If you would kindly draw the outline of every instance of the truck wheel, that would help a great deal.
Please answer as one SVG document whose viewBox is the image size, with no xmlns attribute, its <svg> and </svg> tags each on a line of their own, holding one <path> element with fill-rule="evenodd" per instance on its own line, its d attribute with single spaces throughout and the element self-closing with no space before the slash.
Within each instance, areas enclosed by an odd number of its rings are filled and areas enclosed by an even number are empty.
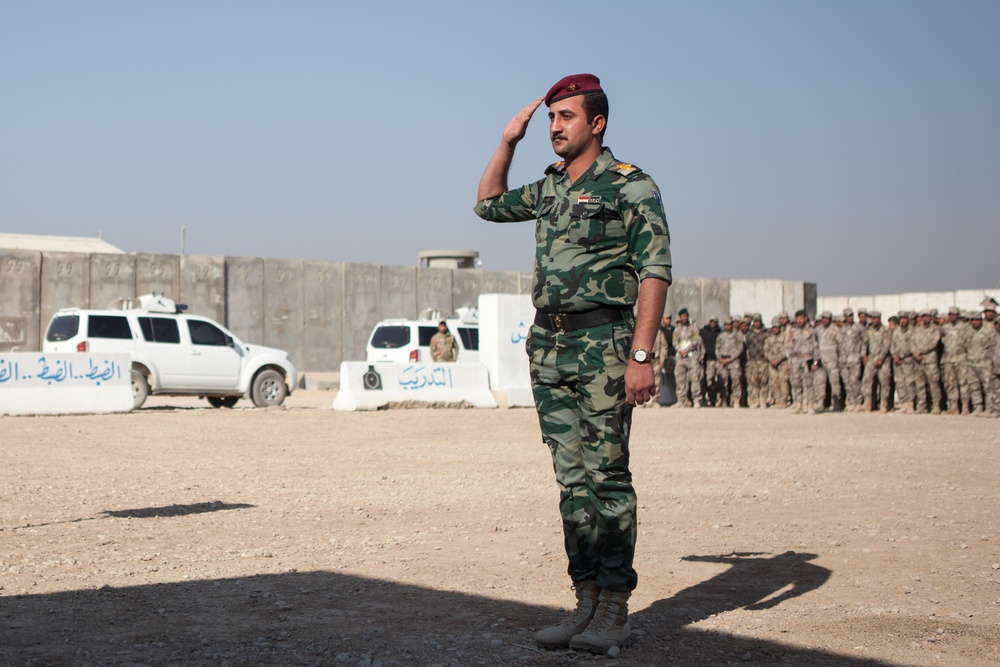
<svg viewBox="0 0 1000 667">
<path fill-rule="evenodd" d="M 206 398 L 210 405 L 215 408 L 231 408 L 235 406 L 239 399 L 239 396 L 210 396 Z"/>
<path fill-rule="evenodd" d="M 265 407 L 281 405 L 288 393 L 287 386 L 282 375 L 276 371 L 268 369 L 260 372 L 254 379 L 251 394 L 252 399 L 256 407 Z"/>
<path fill-rule="evenodd" d="M 131 388 L 133 399 L 133 409 L 138 409 L 143 405 L 150 392 L 150 387 L 144 375 L 136 369 L 132 369 L 130 376 Z"/>
</svg>

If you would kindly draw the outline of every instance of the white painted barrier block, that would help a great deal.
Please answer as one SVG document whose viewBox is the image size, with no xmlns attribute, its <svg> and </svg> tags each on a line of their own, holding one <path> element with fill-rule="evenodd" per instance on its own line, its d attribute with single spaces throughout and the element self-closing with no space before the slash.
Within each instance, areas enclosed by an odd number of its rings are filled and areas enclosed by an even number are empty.
<svg viewBox="0 0 1000 667">
<path fill-rule="evenodd" d="M 484 365 L 468 363 L 426 364 L 342 362 L 340 369 L 340 387 L 333 405 L 333 409 L 345 411 L 377 409 L 391 402 L 459 403 L 464 401 L 478 408 L 497 408 L 497 403 L 490 389 L 488 372 Z"/>
<path fill-rule="evenodd" d="M 130 379 L 131 363 L 128 355 L 71 354 L 31 353 L 0 353 L 0 415 L 84 414 L 97 413 L 129 412 L 133 405 Z"/>
<path fill-rule="evenodd" d="M 480 337 L 480 359 L 489 372 L 490 383 L 493 390 L 507 393 L 507 407 L 534 407 L 530 386 L 529 360 L 525 348 L 525 341 L 534 318 L 535 311 L 529 295 L 487 294 L 479 296 L 478 306 Z"/>
</svg>

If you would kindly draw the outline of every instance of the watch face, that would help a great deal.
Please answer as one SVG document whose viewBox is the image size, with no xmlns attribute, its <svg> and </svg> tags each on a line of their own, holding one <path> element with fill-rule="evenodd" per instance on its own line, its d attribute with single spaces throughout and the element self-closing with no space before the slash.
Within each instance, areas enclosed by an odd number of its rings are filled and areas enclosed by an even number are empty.
<svg viewBox="0 0 1000 667">
<path fill-rule="evenodd" d="M 645 350 L 640 349 L 634 351 L 632 357 L 634 360 L 640 363 L 645 362 L 648 356 Z"/>
</svg>

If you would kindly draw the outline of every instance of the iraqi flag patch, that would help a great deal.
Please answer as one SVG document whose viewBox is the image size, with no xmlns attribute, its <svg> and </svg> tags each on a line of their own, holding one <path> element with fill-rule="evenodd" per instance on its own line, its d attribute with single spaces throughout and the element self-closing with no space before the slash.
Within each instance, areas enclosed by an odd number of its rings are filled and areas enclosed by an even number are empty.
<svg viewBox="0 0 1000 667">
<path fill-rule="evenodd" d="M 602 196 L 583 195 L 578 196 L 578 204 L 583 205 L 596 205 L 602 203 Z"/>
</svg>

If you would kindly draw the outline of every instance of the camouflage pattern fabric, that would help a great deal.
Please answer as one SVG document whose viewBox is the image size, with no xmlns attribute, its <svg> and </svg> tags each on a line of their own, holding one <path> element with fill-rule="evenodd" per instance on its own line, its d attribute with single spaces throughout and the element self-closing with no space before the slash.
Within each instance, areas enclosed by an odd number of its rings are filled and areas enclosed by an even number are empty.
<svg viewBox="0 0 1000 667">
<path fill-rule="evenodd" d="M 905 327 L 901 326 L 893 333 L 890 344 L 890 354 L 893 359 L 893 378 L 898 398 L 898 407 L 902 407 L 903 411 L 908 413 L 913 411 L 915 396 L 913 361 L 911 346 L 911 342 L 913 331 L 911 326 Z"/>
<path fill-rule="evenodd" d="M 438 331 L 431 339 L 429 346 L 432 361 L 437 362 L 452 362 L 457 361 L 458 353 L 458 347 L 453 335 L 449 332 L 442 332 Z"/>
<path fill-rule="evenodd" d="M 873 408 L 878 407 L 881 400 L 882 411 L 888 411 L 892 398 L 891 379 L 892 375 L 890 355 L 891 331 L 880 323 L 877 327 L 871 324 L 866 332 L 866 344 L 867 360 L 861 382 L 862 386 L 862 405 L 867 405 L 870 399 Z"/>
<path fill-rule="evenodd" d="M 777 407 L 787 407 L 790 400 L 790 383 L 786 344 L 784 330 L 776 333 L 772 330 L 765 341 L 765 352 L 768 362 L 768 393 L 771 404 Z"/>
<path fill-rule="evenodd" d="M 993 346 L 998 344 L 998 336 L 994 327 L 984 324 L 974 332 L 969 344 L 968 353 L 970 372 L 969 389 L 971 406 L 974 412 L 981 413 L 988 407 L 990 396 L 990 390 Z"/>
<path fill-rule="evenodd" d="M 843 329 L 838 350 L 838 356 L 843 384 L 845 389 L 845 407 L 856 409 L 860 407 L 862 398 L 861 384 L 862 370 L 862 355 L 866 328 L 858 323 L 853 323 Z"/>
<path fill-rule="evenodd" d="M 747 358 L 745 372 L 747 388 L 747 400 L 749 408 L 766 407 L 767 399 L 768 375 L 768 366 L 767 357 L 764 349 L 768 334 L 766 329 L 751 328 L 745 337 L 746 353 Z"/>
<path fill-rule="evenodd" d="M 716 343 L 716 355 L 719 360 L 718 371 L 722 389 L 720 404 L 724 405 L 728 403 L 729 407 L 739 407 L 742 399 L 742 368 L 740 356 L 745 349 L 744 340 L 740 333 L 731 330 L 731 325 L 727 325 L 728 329 L 719 334 Z"/>
<path fill-rule="evenodd" d="M 916 396 L 916 412 L 922 412 L 928 410 L 932 413 L 940 413 L 941 392 L 937 348 L 940 338 L 940 333 L 936 326 L 922 324 L 914 329 L 911 341 L 911 348 L 915 356 L 914 377 Z M 930 396 L 928 405 L 928 391 Z"/>
<path fill-rule="evenodd" d="M 804 327 L 792 326 L 787 332 L 786 340 L 787 350 L 790 366 L 790 374 L 793 403 L 800 409 L 811 409 L 816 403 L 809 362 L 818 358 L 818 341 L 811 326 L 807 323 Z"/>
<path fill-rule="evenodd" d="M 941 342 L 943 347 L 940 362 L 941 377 L 949 412 L 958 412 L 962 397 L 969 397 L 969 374 L 967 349 L 972 336 L 972 328 L 960 320 L 953 323 L 947 321 L 941 328 Z"/>
<path fill-rule="evenodd" d="M 624 400 L 625 390 L 624 376 L 632 340 L 630 321 L 561 334 L 532 325 L 526 344 L 534 398 L 544 442 L 550 450 L 560 495 L 559 505 L 563 523 L 565 548 L 569 561 L 568 573 L 574 582 L 595 580 L 602 589 L 627 592 L 636 588 L 637 576 L 632 566 L 636 537 L 636 499 L 630 471 L 628 446 L 632 409 Z"/>
<path fill-rule="evenodd" d="M 549 313 L 583 312 L 601 306 L 631 308 L 636 302 L 639 282 L 649 276 L 672 282 L 668 228 L 662 212 L 659 190 L 652 179 L 635 166 L 617 161 L 607 147 L 577 183 L 570 183 L 563 161 L 548 167 L 544 179 L 478 203 L 474 210 L 481 218 L 496 222 L 536 221 L 536 247 L 532 294 L 534 308 Z"/>
<path fill-rule="evenodd" d="M 668 231 L 657 185 L 636 166 L 616 160 L 606 147 L 590 167 L 573 183 L 562 161 L 550 166 L 541 180 L 476 203 L 475 211 L 481 218 L 496 222 L 536 221 L 535 234 L 536 245 L 532 297 L 535 308 L 546 313 L 579 313 L 610 305 L 626 312 L 626 321 L 559 334 L 533 325 L 526 343 L 535 402 L 544 441 L 550 448 L 559 489 L 569 573 L 574 582 L 593 580 L 604 590 L 626 592 L 635 588 L 637 577 L 632 565 L 636 532 L 636 504 L 629 467 L 628 441 L 632 410 L 625 400 L 625 375 L 634 324 L 630 311 L 636 304 L 640 281 L 650 278 L 672 282 Z"/>
</svg>

